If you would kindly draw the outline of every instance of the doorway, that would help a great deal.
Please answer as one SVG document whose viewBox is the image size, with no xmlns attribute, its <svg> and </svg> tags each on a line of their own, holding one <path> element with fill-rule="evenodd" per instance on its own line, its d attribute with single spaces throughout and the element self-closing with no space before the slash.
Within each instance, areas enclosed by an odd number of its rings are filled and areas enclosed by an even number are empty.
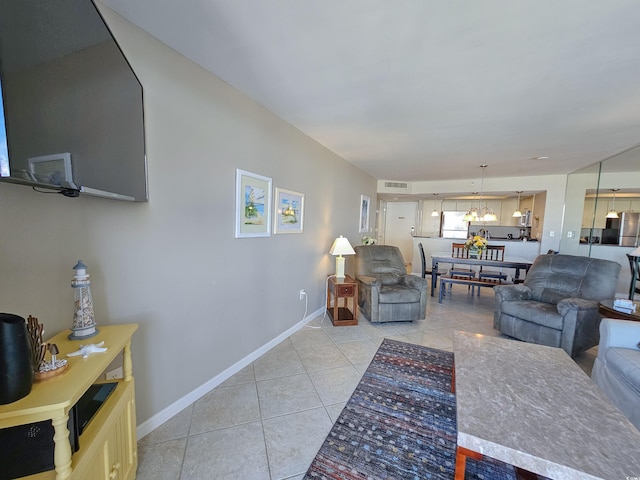
<svg viewBox="0 0 640 480">
<path fill-rule="evenodd" d="M 387 245 L 393 245 L 398 246 L 407 265 L 410 266 L 412 262 L 413 252 L 413 237 L 416 233 L 418 206 L 417 202 L 388 202 L 386 205 L 386 216 L 384 232 L 384 243 Z"/>
</svg>

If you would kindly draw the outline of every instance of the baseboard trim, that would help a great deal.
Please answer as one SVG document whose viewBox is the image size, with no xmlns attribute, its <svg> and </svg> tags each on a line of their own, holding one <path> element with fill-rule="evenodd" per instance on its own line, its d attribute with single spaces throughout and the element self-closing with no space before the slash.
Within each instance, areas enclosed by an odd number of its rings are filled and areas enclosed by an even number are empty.
<svg viewBox="0 0 640 480">
<path fill-rule="evenodd" d="M 290 336 L 294 333 L 302 328 L 313 319 L 324 312 L 325 308 L 321 307 L 318 311 L 313 312 L 284 332 L 279 335 L 269 342 L 234 364 L 202 385 L 159 412 L 144 422 L 137 426 L 136 435 L 138 440 L 145 436 L 179 413 L 197 400 L 205 395 L 232 376 L 247 366 Z"/>
</svg>

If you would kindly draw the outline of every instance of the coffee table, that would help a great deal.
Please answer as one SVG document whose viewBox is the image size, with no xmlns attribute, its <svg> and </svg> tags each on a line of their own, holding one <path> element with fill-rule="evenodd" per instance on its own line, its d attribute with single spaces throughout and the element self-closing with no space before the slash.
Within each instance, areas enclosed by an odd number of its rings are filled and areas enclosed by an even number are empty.
<svg viewBox="0 0 640 480">
<path fill-rule="evenodd" d="M 454 335 L 455 381 L 458 435 L 458 457 L 456 463 L 456 478 L 464 478 L 465 455 L 476 452 L 550 478 L 571 480 L 628 478 L 640 475 L 640 459 L 638 452 L 640 433 L 604 395 L 584 372 L 562 349 L 526 343 L 514 340 L 456 331 Z"/>
</svg>

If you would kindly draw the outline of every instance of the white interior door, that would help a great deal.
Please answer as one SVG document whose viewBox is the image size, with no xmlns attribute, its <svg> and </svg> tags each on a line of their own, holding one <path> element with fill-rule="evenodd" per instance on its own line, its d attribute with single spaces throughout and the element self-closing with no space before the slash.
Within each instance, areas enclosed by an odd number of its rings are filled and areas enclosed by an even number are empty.
<svg viewBox="0 0 640 480">
<path fill-rule="evenodd" d="M 398 246 L 403 256 L 405 263 L 409 264 L 412 262 L 413 250 L 413 237 L 416 232 L 418 206 L 417 202 L 388 202 L 386 210 L 385 233 L 385 244 Z"/>
</svg>

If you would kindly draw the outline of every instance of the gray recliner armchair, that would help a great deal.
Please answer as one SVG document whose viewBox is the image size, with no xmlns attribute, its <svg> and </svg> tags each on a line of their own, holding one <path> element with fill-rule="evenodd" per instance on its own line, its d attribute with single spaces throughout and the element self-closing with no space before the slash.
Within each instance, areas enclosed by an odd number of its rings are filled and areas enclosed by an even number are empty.
<svg viewBox="0 0 640 480">
<path fill-rule="evenodd" d="M 358 300 L 360 311 L 372 322 L 377 323 L 399 321 L 411 321 L 425 318 L 426 312 L 427 290 L 427 283 L 425 279 L 414 275 L 407 274 L 405 264 L 401 253 L 398 247 L 385 245 L 363 245 L 354 247 L 356 254 L 355 260 L 356 268 L 355 277 L 358 283 Z"/>
<path fill-rule="evenodd" d="M 494 328 L 504 334 L 526 342 L 561 348 L 573 357 L 598 344 L 599 340 L 599 325 L 601 318 L 598 308 L 598 301 L 614 297 L 621 265 L 612 261 L 579 256 L 565 255 L 539 255 L 527 274 L 522 285 L 495 286 Z"/>
</svg>

